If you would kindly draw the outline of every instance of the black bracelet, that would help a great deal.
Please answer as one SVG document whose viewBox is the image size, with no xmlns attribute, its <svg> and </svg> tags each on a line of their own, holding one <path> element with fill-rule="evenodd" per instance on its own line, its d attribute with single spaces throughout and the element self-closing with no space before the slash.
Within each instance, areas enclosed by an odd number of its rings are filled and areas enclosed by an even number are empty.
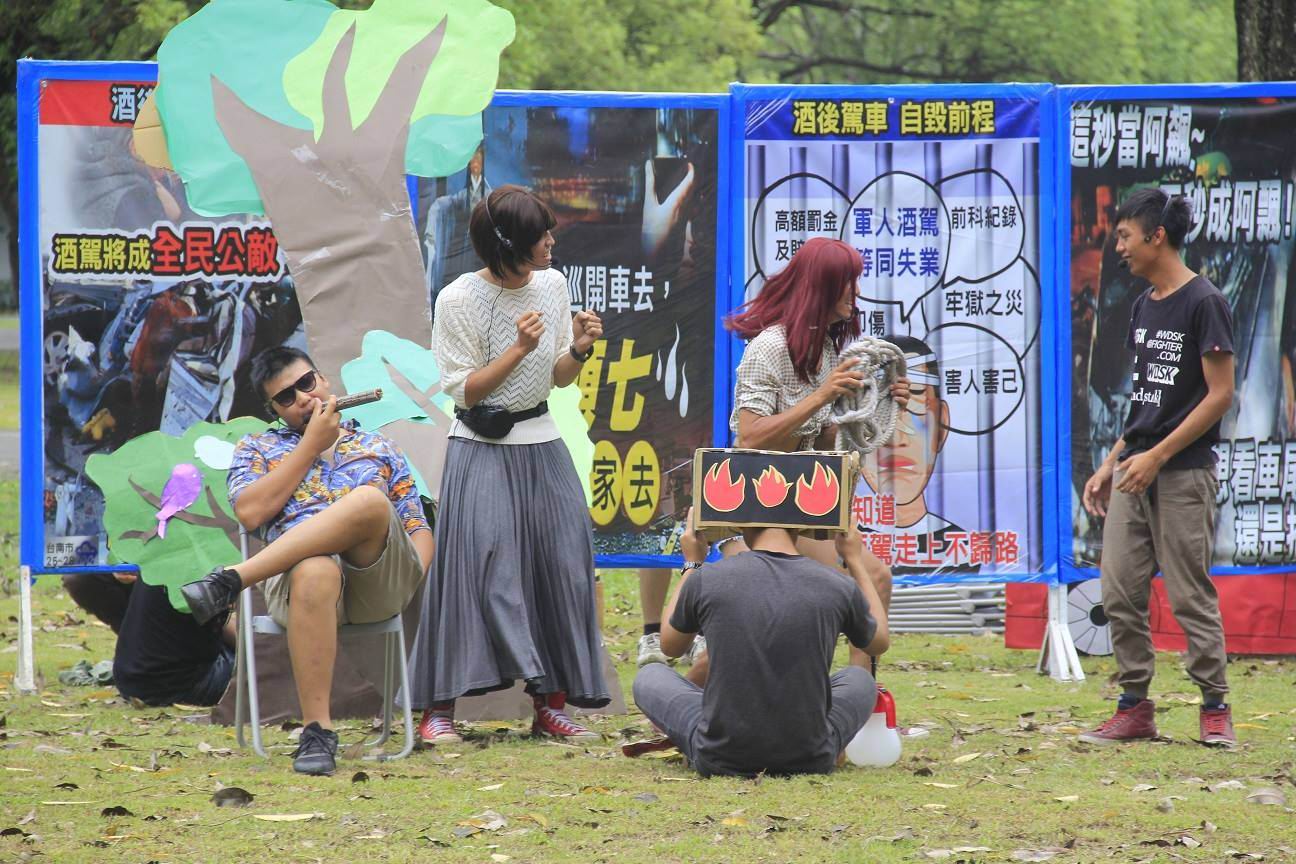
<svg viewBox="0 0 1296 864">
<path fill-rule="evenodd" d="M 705 562 L 686 562 L 683 565 L 681 569 L 681 574 L 687 573 L 692 570 L 700 568 Z"/>
<path fill-rule="evenodd" d="M 569 353 L 572 358 L 581 363 L 586 362 L 592 355 L 594 350 L 592 345 L 584 354 L 577 352 L 573 341 L 569 346 Z"/>
</svg>

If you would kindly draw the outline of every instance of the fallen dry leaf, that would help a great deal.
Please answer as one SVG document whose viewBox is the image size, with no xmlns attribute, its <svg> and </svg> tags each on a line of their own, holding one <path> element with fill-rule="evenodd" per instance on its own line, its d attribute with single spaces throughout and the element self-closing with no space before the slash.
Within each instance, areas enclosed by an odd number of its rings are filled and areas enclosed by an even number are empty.
<svg viewBox="0 0 1296 864">
<path fill-rule="evenodd" d="M 1079 800 L 1079 795 L 1066 795 L 1064 796 L 1055 796 L 1054 800 L 1063 803 L 1071 803 Z"/>
<path fill-rule="evenodd" d="M 255 814 L 252 818 L 263 821 L 276 822 L 293 822 L 310 821 L 318 819 L 324 819 L 323 814 L 317 813 L 300 813 L 298 814 Z"/>
<path fill-rule="evenodd" d="M 495 791 L 500 789 L 505 785 L 502 783 L 496 783 L 481 787 L 477 787 L 477 791 Z"/>
<path fill-rule="evenodd" d="M 1029 862 L 1041 862 L 1048 861 L 1060 854 L 1071 851 L 1063 847 L 1047 847 L 1039 849 L 1022 849 L 1014 850 L 1011 854 L 1011 858 L 1016 861 Z"/>
<path fill-rule="evenodd" d="M 1264 788 L 1257 791 L 1247 796 L 1245 800 L 1249 803 L 1266 806 L 1283 806 L 1286 802 L 1285 794 L 1281 790 L 1274 788 Z"/>
<path fill-rule="evenodd" d="M 972 761 L 980 757 L 983 754 L 979 752 L 974 752 L 959 756 L 952 760 L 952 764 L 964 764 Z"/>
</svg>

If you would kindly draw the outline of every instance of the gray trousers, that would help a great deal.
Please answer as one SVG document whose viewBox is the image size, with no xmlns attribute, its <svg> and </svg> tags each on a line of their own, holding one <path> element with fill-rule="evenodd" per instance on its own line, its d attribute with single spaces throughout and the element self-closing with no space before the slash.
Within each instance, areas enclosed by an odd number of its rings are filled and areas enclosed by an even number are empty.
<svg viewBox="0 0 1296 864">
<path fill-rule="evenodd" d="M 683 677 L 664 664 L 654 663 L 641 668 L 633 682 L 633 694 L 636 703 L 645 716 L 664 732 L 694 767 L 699 768 L 697 737 L 703 714 L 703 689 Z M 831 676 L 831 706 L 828 713 L 829 737 L 834 754 L 841 753 L 871 715 L 876 700 L 877 686 L 868 671 L 860 667 L 848 666 Z M 756 765 L 750 773 L 756 773 L 761 769 Z"/>
<path fill-rule="evenodd" d="M 1217 592 L 1210 576 L 1215 534 L 1217 480 L 1213 467 L 1161 471 L 1152 485 L 1142 495 L 1132 495 L 1113 489 L 1104 527 L 1101 582 L 1104 609 L 1109 621 L 1122 692 L 1146 698 L 1156 665 L 1149 622 L 1149 599 L 1152 577 L 1160 570 L 1175 618 L 1187 637 L 1187 672 L 1207 700 L 1224 701 L 1227 691 L 1225 646 Z M 1123 473 L 1118 466 L 1114 485 Z"/>
</svg>

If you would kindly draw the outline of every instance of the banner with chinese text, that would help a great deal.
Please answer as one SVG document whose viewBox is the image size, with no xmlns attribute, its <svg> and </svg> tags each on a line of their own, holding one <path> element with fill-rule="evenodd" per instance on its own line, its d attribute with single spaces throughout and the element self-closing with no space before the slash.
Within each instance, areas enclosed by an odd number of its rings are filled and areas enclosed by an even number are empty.
<svg viewBox="0 0 1296 864">
<path fill-rule="evenodd" d="M 1048 124 L 1042 117 L 1048 86 L 859 88 L 734 86 L 734 110 L 743 124 L 743 250 L 734 267 L 744 281 L 744 299 L 752 299 L 809 237 L 826 236 L 849 242 L 863 259 L 857 305 L 863 334 L 893 340 L 908 356 L 913 396 L 892 441 L 864 460 L 853 516 L 869 547 L 904 582 L 1044 579 L 1044 434 L 1041 428 L 1041 358 L 1041 177 L 1049 178 Z"/>
<path fill-rule="evenodd" d="M 1233 95 L 1218 87 L 1211 94 L 1178 88 L 1064 88 L 1068 110 L 1070 287 L 1070 485 L 1071 544 L 1062 548 L 1067 578 L 1091 577 L 1102 552 L 1102 520 L 1087 515 L 1081 503 L 1082 489 L 1124 428 L 1132 397 L 1131 356 L 1125 345 L 1133 302 L 1148 284 L 1119 267 L 1112 237 L 1114 212 L 1131 191 L 1149 186 L 1187 197 L 1195 215 L 1182 252 L 1188 267 L 1209 279 L 1223 292 L 1233 309 L 1237 391 L 1233 407 L 1224 419 L 1216 452 L 1219 484 L 1215 556 L 1216 572 L 1283 570 L 1296 561 L 1296 393 L 1293 389 L 1296 335 L 1296 275 L 1292 272 L 1295 158 L 1290 141 L 1296 118 L 1296 92 L 1281 97 Z"/>
<path fill-rule="evenodd" d="M 103 531 L 103 494 L 83 472 L 87 457 L 157 429 L 176 436 L 202 420 L 220 421 L 261 412 L 245 381 L 247 359 L 263 348 L 289 341 L 305 348 L 299 309 L 272 230 L 264 217 L 203 218 L 188 208 L 183 185 L 174 172 L 146 167 L 132 153 L 132 123 L 154 86 L 152 79 L 42 80 L 38 110 L 39 255 L 43 320 L 40 351 L 43 398 L 43 560 L 33 563 L 49 568 L 106 565 L 108 552 Z"/>
<path fill-rule="evenodd" d="M 482 267 L 468 240 L 468 217 L 476 203 L 500 184 L 519 184 L 535 190 L 556 212 L 554 264 L 569 281 L 571 311 L 595 311 L 604 321 L 604 333 L 578 379 L 581 409 L 594 445 L 590 489 L 595 551 L 602 566 L 665 564 L 654 556 L 676 556 L 679 531 L 693 494 L 691 468 L 694 449 L 714 445 L 716 402 L 722 414 L 729 394 L 716 391 L 717 235 L 719 224 L 721 97 L 660 97 L 500 93 L 484 115 L 484 142 L 465 170 L 451 177 L 419 180 L 416 210 L 433 307 L 439 291 L 462 274 Z"/>
</svg>

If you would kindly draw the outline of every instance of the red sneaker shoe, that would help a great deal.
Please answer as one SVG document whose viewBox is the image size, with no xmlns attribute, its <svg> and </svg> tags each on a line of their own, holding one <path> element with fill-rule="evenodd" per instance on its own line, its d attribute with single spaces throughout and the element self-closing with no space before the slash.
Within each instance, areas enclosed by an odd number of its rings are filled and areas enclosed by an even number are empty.
<svg viewBox="0 0 1296 864">
<path fill-rule="evenodd" d="M 598 733 L 576 723 L 565 713 L 565 692 L 534 696 L 535 715 L 531 732 L 533 736 L 544 736 L 580 740 L 597 739 L 601 737 Z"/>
<path fill-rule="evenodd" d="M 1202 744 L 1220 747 L 1230 748 L 1236 745 L 1237 741 L 1231 717 L 1231 708 L 1227 705 L 1221 708 L 1215 709 L 1202 708 L 1199 717 L 1199 739 Z"/>
<path fill-rule="evenodd" d="M 1078 736 L 1079 740 L 1087 743 L 1103 745 L 1127 741 L 1153 739 L 1157 736 L 1154 714 L 1155 710 L 1154 703 L 1148 699 L 1144 699 L 1131 709 L 1118 709 L 1115 714 L 1096 729 Z"/>
<path fill-rule="evenodd" d="M 454 728 L 453 714 L 433 713 L 431 709 L 424 710 L 418 729 L 418 734 L 423 742 L 431 745 L 461 743 L 463 739 Z"/>
</svg>

